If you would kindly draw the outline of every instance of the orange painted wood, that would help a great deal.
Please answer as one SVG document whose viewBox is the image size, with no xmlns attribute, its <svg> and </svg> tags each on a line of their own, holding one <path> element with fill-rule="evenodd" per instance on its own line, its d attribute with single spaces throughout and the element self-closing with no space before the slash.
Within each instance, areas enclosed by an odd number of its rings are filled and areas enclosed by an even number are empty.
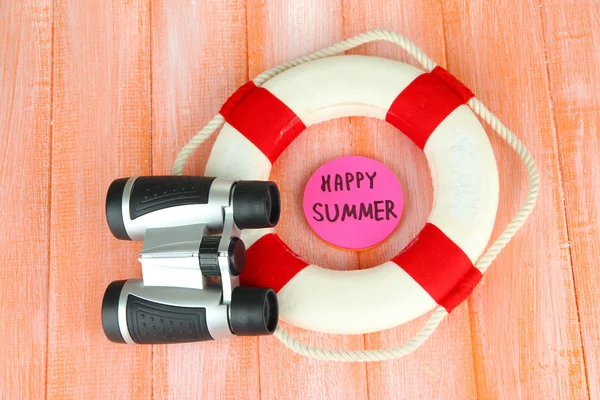
<svg viewBox="0 0 600 400">
<path fill-rule="evenodd" d="M 355 153 L 356 142 L 350 133 L 349 118 L 344 118 L 309 128 L 299 136 L 275 163 L 271 177 L 278 182 L 282 192 L 282 217 L 278 227 L 278 232 L 294 251 L 310 262 L 329 268 L 342 269 L 358 269 L 358 254 L 334 249 L 324 243 L 313 234 L 304 218 L 302 210 L 303 188 L 312 173 L 325 162 L 336 157 Z M 250 77 L 290 59 L 310 53 L 330 44 L 343 39 L 343 22 L 340 10 L 341 3 L 335 0 L 311 1 L 294 0 L 285 2 L 248 0 L 248 60 Z M 368 399 L 368 394 L 365 365 L 312 361 L 291 352 L 273 337 L 260 338 L 261 399 Z M 301 340 L 320 347 L 343 349 L 363 349 L 364 343 L 363 335 L 339 336 L 319 334 L 284 325 L 290 332 Z"/>
<path fill-rule="evenodd" d="M 244 1 L 217 2 L 204 0 L 193 2 L 174 1 L 154 2 L 152 6 L 152 105 L 153 114 L 152 145 L 153 151 L 152 170 L 155 175 L 171 173 L 173 162 L 183 145 L 207 123 L 218 111 L 221 105 L 236 88 L 247 81 L 245 6 Z M 154 397 L 158 399 L 170 398 L 175 399 L 259 399 L 259 374 L 257 338 L 237 338 L 232 340 L 167 346 L 154 346 Z M 214 137 L 209 143 L 205 143 L 189 161 L 184 173 L 202 175 Z"/>
<path fill-rule="evenodd" d="M 104 207 L 107 188 L 112 180 L 118 177 L 150 173 L 150 48 L 149 3 L 145 1 L 105 2 L 55 0 L 54 19 L 52 171 L 49 323 L 47 397 L 51 399 L 107 399 L 128 398 L 149 399 L 152 395 L 152 347 L 118 345 L 107 341 L 102 330 L 100 310 L 103 293 L 109 282 L 141 275 L 136 253 L 140 244 L 116 240 L 110 233 L 105 220 Z"/>
<path fill-rule="evenodd" d="M 312 0 L 156 1 L 8 0 L 0 3 L 0 177 L 3 221 L 0 233 L 0 399 L 86 398 L 171 399 L 576 399 L 600 399 L 600 292 L 598 288 L 599 177 L 600 85 L 600 4 L 593 0 L 504 1 L 499 4 L 478 0 L 406 1 Z M 104 203 L 107 187 L 114 178 L 138 174 L 168 174 L 179 149 L 211 118 L 234 89 L 263 70 L 371 28 L 393 29 L 412 39 L 436 61 L 463 80 L 528 145 L 539 165 L 543 188 L 534 216 L 495 262 L 468 302 L 456 309 L 422 348 L 405 359 L 365 365 L 313 361 L 297 356 L 272 337 L 172 346 L 126 346 L 109 343 L 101 329 L 100 304 L 109 281 L 142 276 L 136 255 L 141 244 L 114 240 L 105 222 Z M 282 187 L 284 206 L 279 232 L 298 254 L 325 267 L 343 269 L 367 268 L 390 258 L 416 234 L 427 217 L 432 201 L 431 184 L 424 157 L 409 140 L 383 122 L 346 117 L 307 129 L 278 160 L 271 175 Z M 407 203 L 400 228 L 383 246 L 360 253 L 336 251 L 316 238 L 303 219 L 301 204 L 304 184 L 315 169 L 334 157 L 351 154 L 367 155 L 383 161 L 397 173 L 405 190 Z M 499 139 L 491 135 L 501 175 L 501 199 L 496 234 L 512 218 L 525 194 L 525 173 L 518 158 Z M 354 349 L 386 347 L 406 341 L 424 322 L 423 318 L 399 328 L 378 334 L 348 336 L 322 335 L 284 325 L 302 340 L 323 347 Z M 411 61 L 402 51 L 391 45 L 369 45 L 352 52 Z M 214 137 L 192 157 L 185 173 L 201 175 Z"/>
<path fill-rule="evenodd" d="M 514 8 L 492 2 L 445 0 L 443 4 L 448 62 L 448 67 L 522 139 L 536 159 L 540 173 L 541 187 L 537 208 L 527 224 L 492 266 L 470 300 L 477 389 L 479 398 L 516 398 L 539 399 L 556 398 L 583 399 L 588 397 L 569 252 L 561 182 L 546 63 L 543 26 L 538 1 L 524 1 Z M 519 159 L 493 134 L 492 141 L 500 170 L 500 205 L 495 232 L 499 232 L 515 213 L 525 195 L 525 172 Z"/>
<path fill-rule="evenodd" d="M 472 347 L 467 303 L 459 306 L 426 344 L 409 357 L 389 362 L 367 365 L 370 399 L 391 399 L 401 392 L 404 399 L 431 399 L 439 397 L 446 399 L 470 399 L 476 396 Z M 387 261 L 399 253 L 422 228 L 431 210 L 433 196 L 428 167 L 423 152 L 399 131 L 383 121 L 361 118 L 353 118 L 352 128 L 359 139 L 354 150 L 358 153 L 380 160 L 394 171 L 399 178 L 405 193 L 406 202 L 399 228 L 389 240 L 377 247 L 360 253 L 360 268 L 368 268 Z M 434 1 L 411 1 L 392 4 L 383 0 L 367 3 L 357 0 L 345 0 L 344 7 L 346 15 L 354 17 L 345 19 L 344 28 L 345 36 L 351 36 L 376 28 L 394 30 L 410 37 L 435 61 L 444 67 L 446 60 L 441 3 Z M 367 348 L 386 348 L 399 345 L 409 340 L 427 321 L 425 317 L 386 332 L 366 335 Z M 394 44 L 378 43 L 359 48 L 356 53 L 383 56 L 411 63 L 421 68 L 411 56 Z"/>
<path fill-rule="evenodd" d="M 576 294 L 590 397 L 594 399 L 600 398 L 600 272 L 599 268 L 600 252 L 599 242 L 600 232 L 600 174 L 598 156 L 600 149 L 600 39 L 600 3 L 594 0 L 580 1 L 553 1 L 544 2 L 542 7 L 549 63 L 550 83 L 562 172 L 562 181 L 565 191 L 565 210 L 568 224 L 569 242 L 563 246 L 569 248 L 572 259 Z"/>
<path fill-rule="evenodd" d="M 42 398 L 45 394 L 47 327 L 47 313 L 49 196 L 50 124 L 51 63 L 52 1 L 24 1 L 17 0 L 0 2 L 0 112 L 0 190 L 2 223 L 0 230 L 0 335 L 0 399 Z"/>
</svg>

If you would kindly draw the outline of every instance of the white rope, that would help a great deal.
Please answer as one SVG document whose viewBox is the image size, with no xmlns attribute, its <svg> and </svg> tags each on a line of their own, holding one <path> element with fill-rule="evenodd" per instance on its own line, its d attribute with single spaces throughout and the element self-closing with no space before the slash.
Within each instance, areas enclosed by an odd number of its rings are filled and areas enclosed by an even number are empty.
<svg viewBox="0 0 600 400">
<path fill-rule="evenodd" d="M 527 170 L 528 176 L 528 191 L 526 199 L 517 214 L 495 241 L 478 261 L 475 266 L 481 273 L 485 273 L 495 258 L 523 225 L 535 206 L 539 190 L 539 178 L 536 165 L 530 153 L 514 133 L 513 133 L 475 97 L 466 104 L 483 120 L 520 156 Z M 321 360 L 352 362 L 364 362 L 396 359 L 412 353 L 428 339 L 448 313 L 443 307 L 437 307 L 422 329 L 406 343 L 397 347 L 375 350 L 357 350 L 353 351 L 324 349 L 310 346 L 300 342 L 278 325 L 274 334 L 285 346 L 302 355 Z M 421 49 L 408 39 L 394 32 L 381 30 L 375 30 L 358 35 L 306 56 L 285 63 L 264 72 L 253 79 L 255 85 L 260 86 L 270 79 L 284 71 L 301 64 L 318 59 L 339 54 L 366 43 L 381 40 L 397 44 L 409 53 L 429 72 L 437 66 Z M 223 116 L 217 114 L 207 125 L 184 146 L 174 163 L 173 174 L 180 175 L 189 156 L 207 139 L 225 123 Z"/>
</svg>

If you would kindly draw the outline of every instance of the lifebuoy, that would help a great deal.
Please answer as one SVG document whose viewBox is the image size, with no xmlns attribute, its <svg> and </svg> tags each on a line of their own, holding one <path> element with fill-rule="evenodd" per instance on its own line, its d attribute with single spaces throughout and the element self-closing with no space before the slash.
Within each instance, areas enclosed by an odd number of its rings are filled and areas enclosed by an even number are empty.
<svg viewBox="0 0 600 400">
<path fill-rule="evenodd" d="M 367 333 L 392 328 L 424 314 L 439 305 L 450 311 L 466 298 L 482 277 L 481 272 L 473 266 L 484 250 L 491 235 L 498 205 L 499 188 L 497 168 L 491 146 L 483 128 L 474 114 L 465 104 L 474 94 L 440 66 L 427 73 L 404 63 L 376 57 L 342 55 L 311 61 L 281 73 L 257 88 L 251 81 L 233 94 L 220 111 L 226 121 L 213 147 L 206 169 L 206 175 L 235 179 L 267 179 L 274 161 L 306 127 L 326 120 L 347 116 L 367 116 L 386 120 L 408 136 L 425 154 L 430 168 L 434 193 L 433 207 L 427 223 L 413 241 L 392 260 L 376 267 L 355 271 L 333 271 L 309 264 L 296 255 L 272 230 L 244 231 L 243 238 L 249 249 L 246 269 L 241 277 L 242 284 L 274 288 L 278 293 L 281 319 L 297 326 L 321 332 L 345 334 Z"/>
</svg>

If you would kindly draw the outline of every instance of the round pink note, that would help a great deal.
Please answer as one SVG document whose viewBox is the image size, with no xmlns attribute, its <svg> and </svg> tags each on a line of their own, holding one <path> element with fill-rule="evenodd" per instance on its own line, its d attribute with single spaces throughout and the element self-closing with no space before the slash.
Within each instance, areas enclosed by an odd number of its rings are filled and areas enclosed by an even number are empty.
<svg viewBox="0 0 600 400">
<path fill-rule="evenodd" d="M 358 156 L 346 156 L 329 161 L 317 170 L 309 180 L 305 189 L 303 204 L 305 216 L 310 226 L 319 237 L 333 246 L 351 250 L 360 250 L 375 246 L 390 236 L 399 223 L 403 210 L 404 200 L 402 188 L 394 173 L 383 164 L 370 158 Z"/>
</svg>

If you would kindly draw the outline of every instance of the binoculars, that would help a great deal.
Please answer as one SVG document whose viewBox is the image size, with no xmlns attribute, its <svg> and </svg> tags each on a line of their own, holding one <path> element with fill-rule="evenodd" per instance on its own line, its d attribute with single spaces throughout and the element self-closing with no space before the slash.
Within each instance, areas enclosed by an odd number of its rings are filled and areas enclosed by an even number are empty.
<svg viewBox="0 0 600 400">
<path fill-rule="evenodd" d="M 143 278 L 112 282 L 106 290 L 102 305 L 102 323 L 105 334 L 112 342 L 134 344 L 162 344 L 214 340 L 237 336 L 267 335 L 274 333 L 278 320 L 278 301 L 273 289 L 239 286 L 239 276 L 245 267 L 246 249 L 241 237 L 241 229 L 273 228 L 278 222 L 280 213 L 280 197 L 277 184 L 265 181 L 236 181 L 200 176 L 153 176 L 116 179 L 109 187 L 106 200 L 106 219 L 112 234 L 119 239 L 145 241 L 139 255 Z"/>
</svg>

